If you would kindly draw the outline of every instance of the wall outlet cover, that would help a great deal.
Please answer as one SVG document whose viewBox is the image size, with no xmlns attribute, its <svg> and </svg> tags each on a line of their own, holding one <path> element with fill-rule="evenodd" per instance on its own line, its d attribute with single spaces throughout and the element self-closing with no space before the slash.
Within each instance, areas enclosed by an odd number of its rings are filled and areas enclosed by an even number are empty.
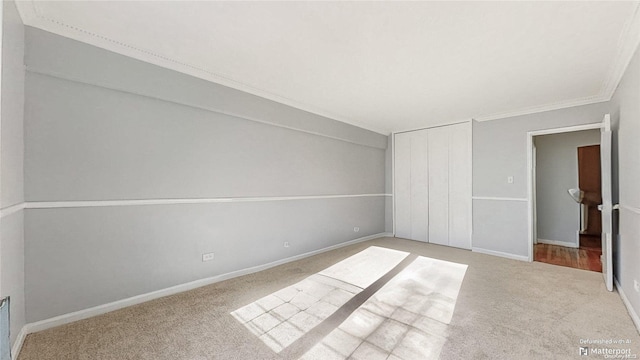
<svg viewBox="0 0 640 360">
<path fill-rule="evenodd" d="M 214 253 L 206 253 L 202 255 L 202 260 L 203 262 L 210 261 L 214 259 Z"/>
</svg>

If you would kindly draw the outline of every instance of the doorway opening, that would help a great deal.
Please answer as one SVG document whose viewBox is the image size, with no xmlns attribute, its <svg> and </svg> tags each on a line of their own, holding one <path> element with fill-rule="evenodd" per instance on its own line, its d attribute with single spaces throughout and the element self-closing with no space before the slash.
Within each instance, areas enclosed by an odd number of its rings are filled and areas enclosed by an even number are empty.
<svg viewBox="0 0 640 360">
<path fill-rule="evenodd" d="M 597 206 L 602 204 L 600 170 L 600 129 L 591 129 L 533 136 L 533 173 L 535 178 L 533 182 L 534 202 L 535 206 L 534 221 L 535 231 L 533 260 L 563 266 L 601 272 L 601 218 Z"/>
<path fill-rule="evenodd" d="M 614 235 L 613 220 L 613 212 L 620 206 L 612 203 L 612 136 L 610 115 L 605 113 L 602 123 L 587 124 L 555 129 L 533 131 L 527 132 L 527 163 L 528 175 L 527 179 L 528 191 L 527 203 L 528 207 L 529 251 L 529 261 L 534 261 L 534 246 L 538 241 L 537 215 L 539 215 L 536 204 L 536 165 L 537 150 L 534 143 L 534 136 L 567 133 L 586 130 L 599 129 L 600 135 L 601 205 L 597 205 L 601 218 L 601 247 L 600 264 L 605 286 L 608 291 L 613 291 L 613 267 L 612 244 Z M 567 193 L 578 202 L 582 201 L 584 195 L 578 188 L 568 189 Z M 579 232 L 577 232 L 576 243 L 579 249 L 580 245 Z"/>
</svg>

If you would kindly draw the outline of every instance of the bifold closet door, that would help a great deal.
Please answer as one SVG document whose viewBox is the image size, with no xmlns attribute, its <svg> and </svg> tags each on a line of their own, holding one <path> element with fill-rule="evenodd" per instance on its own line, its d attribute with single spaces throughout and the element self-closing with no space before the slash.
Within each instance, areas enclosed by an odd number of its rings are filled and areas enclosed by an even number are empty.
<svg viewBox="0 0 640 360">
<path fill-rule="evenodd" d="M 411 235 L 410 239 L 426 242 L 428 242 L 428 201 L 429 197 L 428 180 L 427 140 L 427 130 L 411 131 Z"/>
<path fill-rule="evenodd" d="M 396 236 L 398 237 L 469 249 L 471 244 L 471 123 L 465 123 L 396 134 L 394 138 L 395 150 L 394 162 L 395 170 L 395 187 L 394 191 Z"/>
<path fill-rule="evenodd" d="M 428 241 L 428 188 L 427 165 L 427 134 L 426 130 L 416 131 L 396 134 L 394 139 L 395 149 L 394 163 L 395 169 L 395 208 L 396 236 L 403 238 L 421 241 Z"/>
<path fill-rule="evenodd" d="M 471 123 L 463 123 L 450 126 L 449 129 L 449 217 L 449 246 L 471 249 L 471 226 L 472 188 L 470 179 L 472 175 L 471 167 L 472 151 L 471 147 L 472 143 Z"/>
<path fill-rule="evenodd" d="M 429 217 L 428 230 L 429 243 L 445 245 L 449 245 L 449 140 L 449 126 L 428 129 L 428 144 L 427 148 L 428 162 L 428 189 L 429 193 L 428 206 Z"/>
<path fill-rule="evenodd" d="M 411 133 L 400 133 L 394 135 L 394 190 L 395 212 L 395 236 L 402 238 L 411 239 L 411 143 Z"/>
</svg>

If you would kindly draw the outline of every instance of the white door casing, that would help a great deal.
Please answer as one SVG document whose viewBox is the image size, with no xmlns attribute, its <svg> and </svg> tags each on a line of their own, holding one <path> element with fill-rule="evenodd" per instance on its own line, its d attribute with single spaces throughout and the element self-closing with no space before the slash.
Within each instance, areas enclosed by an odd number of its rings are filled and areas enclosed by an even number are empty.
<svg viewBox="0 0 640 360">
<path fill-rule="evenodd" d="M 601 142 L 600 146 L 601 156 L 601 168 L 602 204 L 597 208 L 601 211 L 602 227 L 602 253 L 601 257 L 602 267 L 602 271 L 606 287 L 609 291 L 613 291 L 613 272 L 612 249 L 613 226 L 612 221 L 613 210 L 612 197 L 612 137 L 610 121 L 610 114 L 604 116 L 601 132 Z"/>
</svg>

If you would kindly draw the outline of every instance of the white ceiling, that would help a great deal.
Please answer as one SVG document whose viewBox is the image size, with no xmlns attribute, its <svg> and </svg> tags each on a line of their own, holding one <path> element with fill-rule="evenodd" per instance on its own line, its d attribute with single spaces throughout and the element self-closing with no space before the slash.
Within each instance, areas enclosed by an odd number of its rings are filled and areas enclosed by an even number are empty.
<svg viewBox="0 0 640 360">
<path fill-rule="evenodd" d="M 483 120 L 609 100 L 640 39 L 639 2 L 175 2 L 138 1 L 120 2 L 74 1 L 52 2 L 27 2 L 19 2 L 19 10 L 26 24 L 316 113 L 382 133 L 404 130 L 470 119 Z"/>
</svg>

